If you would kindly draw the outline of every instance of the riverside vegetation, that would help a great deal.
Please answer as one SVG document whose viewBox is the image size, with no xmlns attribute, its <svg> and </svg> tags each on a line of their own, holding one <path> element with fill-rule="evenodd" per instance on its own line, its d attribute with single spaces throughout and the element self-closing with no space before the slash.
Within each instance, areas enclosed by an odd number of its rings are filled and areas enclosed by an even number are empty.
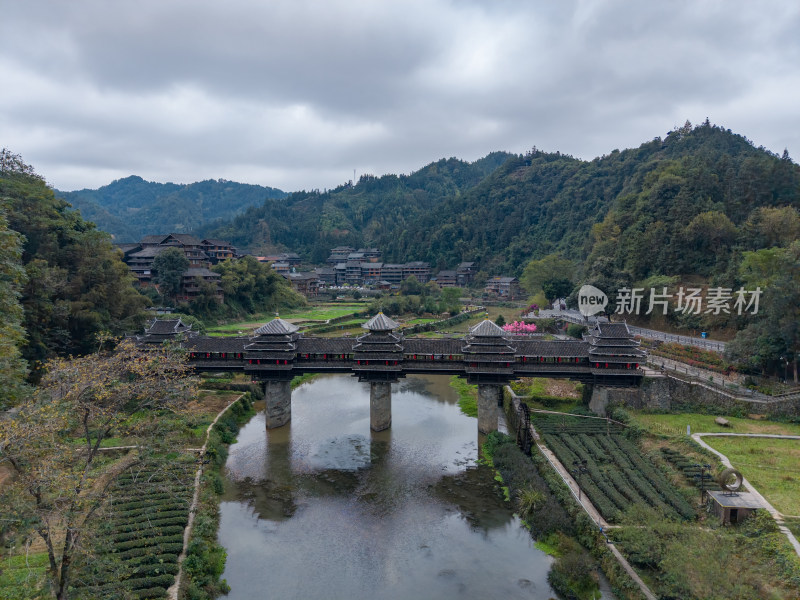
<svg viewBox="0 0 800 600">
<path fill-rule="evenodd" d="M 700 507 L 696 464 L 711 463 L 713 473 L 720 468 L 718 459 L 687 438 L 653 429 L 649 434 L 620 408 L 613 409 L 615 419 L 631 423 L 629 427 L 614 426 L 607 428 L 605 421 L 532 412 L 532 419 L 547 445 L 569 469 L 573 460 L 587 460 L 587 472 L 579 477 L 582 490 L 606 519 L 616 523 L 605 532 L 659 598 L 794 598 L 800 586 L 800 561 L 767 512 L 759 511 L 756 517 L 737 527 L 722 526 Z M 557 554 L 564 553 L 553 565 L 549 582 L 565 598 L 592 598 L 597 589 L 589 578 L 574 576 L 601 566 L 619 598 L 640 598 L 640 592 L 611 556 L 598 527 L 578 505 L 561 480 L 534 446 L 533 457 L 525 457 L 507 436 L 492 433 L 485 448 L 534 539 Z M 793 426 L 755 420 L 753 427 L 766 430 Z M 559 408 L 581 413 L 585 410 L 579 403 L 569 408 L 564 401 Z M 716 486 L 706 473 L 705 489 L 712 489 Z M 542 408 L 541 404 L 531 401 L 533 408 Z M 746 555 L 746 566 L 739 564 Z M 678 419 L 683 415 L 666 415 Z"/>
</svg>

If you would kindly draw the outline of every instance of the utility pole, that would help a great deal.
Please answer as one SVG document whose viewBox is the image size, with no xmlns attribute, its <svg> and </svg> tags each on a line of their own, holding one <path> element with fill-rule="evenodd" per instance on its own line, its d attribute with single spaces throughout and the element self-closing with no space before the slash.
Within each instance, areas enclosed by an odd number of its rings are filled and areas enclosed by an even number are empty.
<svg viewBox="0 0 800 600">
<path fill-rule="evenodd" d="M 711 466 L 708 464 L 698 464 L 694 466 L 696 466 L 700 471 L 699 477 L 700 481 L 700 502 L 701 506 L 704 505 L 705 493 L 705 473 L 711 470 Z"/>
</svg>

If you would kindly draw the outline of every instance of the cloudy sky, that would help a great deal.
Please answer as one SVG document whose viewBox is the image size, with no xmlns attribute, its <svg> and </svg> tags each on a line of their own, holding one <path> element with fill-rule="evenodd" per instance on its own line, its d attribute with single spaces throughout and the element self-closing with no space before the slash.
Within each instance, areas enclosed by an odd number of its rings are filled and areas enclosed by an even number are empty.
<svg viewBox="0 0 800 600">
<path fill-rule="evenodd" d="M 361 174 L 408 173 L 438 158 L 454 156 L 472 161 L 496 149 L 522 153 L 534 146 L 590 159 L 618 148 L 634 147 L 687 121 L 711 120 L 779 154 L 786 147 L 796 161 L 800 153 L 800 3 L 791 1 L 655 0 L 651 1 L 373 0 L 128 0 L 22 0 L 4 2 L 0 17 L 0 145 L 20 154 L 58 190 L 93 188 L 133 173 L 154 181 L 190 182 L 214 177 L 291 189 L 331 188 Z"/>
</svg>

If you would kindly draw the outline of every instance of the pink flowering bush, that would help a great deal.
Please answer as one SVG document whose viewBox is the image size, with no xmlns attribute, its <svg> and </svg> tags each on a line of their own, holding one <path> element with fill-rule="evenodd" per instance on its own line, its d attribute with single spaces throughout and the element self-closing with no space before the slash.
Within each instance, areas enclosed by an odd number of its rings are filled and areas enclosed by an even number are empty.
<svg viewBox="0 0 800 600">
<path fill-rule="evenodd" d="M 532 323 L 530 324 L 520 321 L 514 321 L 514 322 L 507 324 L 503 326 L 503 330 L 507 332 L 514 333 L 534 333 L 537 329 L 536 325 Z"/>
</svg>

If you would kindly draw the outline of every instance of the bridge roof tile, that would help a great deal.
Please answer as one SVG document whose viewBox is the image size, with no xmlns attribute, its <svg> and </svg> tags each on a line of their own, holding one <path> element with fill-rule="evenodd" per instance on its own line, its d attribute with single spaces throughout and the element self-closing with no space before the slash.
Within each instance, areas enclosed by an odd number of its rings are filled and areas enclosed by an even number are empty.
<svg viewBox="0 0 800 600">
<path fill-rule="evenodd" d="M 284 335 L 297 332 L 299 328 L 295 325 L 277 317 L 254 331 L 255 335 Z"/>
<path fill-rule="evenodd" d="M 490 320 L 486 318 L 485 320 L 474 326 L 469 331 L 469 335 L 476 337 L 508 337 L 509 334 Z"/>
<path fill-rule="evenodd" d="M 400 327 L 400 324 L 390 318 L 380 311 L 378 314 L 373 317 L 366 323 L 362 325 L 362 328 L 375 332 L 382 331 L 391 331 Z"/>
</svg>

